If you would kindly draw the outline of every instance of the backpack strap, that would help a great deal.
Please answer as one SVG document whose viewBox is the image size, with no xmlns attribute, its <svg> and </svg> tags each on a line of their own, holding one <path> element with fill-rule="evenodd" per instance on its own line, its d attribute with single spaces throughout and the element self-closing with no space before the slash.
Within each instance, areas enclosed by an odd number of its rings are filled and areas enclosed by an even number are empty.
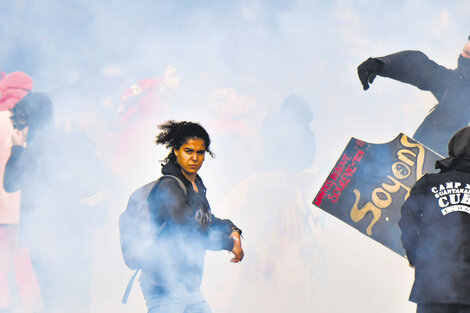
<svg viewBox="0 0 470 313">
<path fill-rule="evenodd" d="M 176 176 L 172 175 L 163 175 L 163 176 L 159 178 L 159 181 L 165 178 L 166 177 L 171 177 L 171 178 L 176 180 L 184 192 L 185 196 L 187 196 L 187 190 L 185 185 L 181 179 Z"/>
<path fill-rule="evenodd" d="M 168 178 L 166 177 L 176 180 L 186 196 L 187 196 L 187 191 L 186 187 L 181 179 L 176 176 L 172 175 L 163 175 L 156 181 L 155 185 L 159 185 L 163 179 Z M 156 235 L 158 235 L 163 229 L 166 225 L 166 221 L 165 223 L 164 221 L 157 231 Z M 149 195 L 148 194 L 147 199 L 150 195 L 150 192 Z"/>
<path fill-rule="evenodd" d="M 145 197 L 147 200 L 155 186 L 158 186 L 161 181 L 165 178 L 167 177 L 176 180 L 186 196 L 187 196 L 187 191 L 186 187 L 181 179 L 176 176 L 172 175 L 164 175 L 159 178 L 159 179 L 147 185 L 151 188 L 148 188 L 145 192 Z M 126 304 L 133 285 L 136 278 L 140 270 L 141 273 L 142 271 L 141 269 L 137 269 L 132 276 L 129 281 L 122 299 L 122 304 Z M 166 223 L 164 222 L 160 227 L 158 231 L 158 233 L 162 230 Z"/>
<path fill-rule="evenodd" d="M 136 277 L 140 270 L 141 273 L 141 269 L 137 269 L 130 279 L 125 291 L 125 292 L 122 299 L 122 303 L 125 304 L 126 304 L 131 290 L 134 283 Z"/>
</svg>

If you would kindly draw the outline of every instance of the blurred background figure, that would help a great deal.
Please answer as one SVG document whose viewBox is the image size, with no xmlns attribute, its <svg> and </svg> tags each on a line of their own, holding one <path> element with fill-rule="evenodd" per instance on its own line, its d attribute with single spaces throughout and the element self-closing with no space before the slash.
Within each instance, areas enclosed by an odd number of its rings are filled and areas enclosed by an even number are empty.
<svg viewBox="0 0 470 313">
<path fill-rule="evenodd" d="M 22 309 L 28 311 L 26 304 L 39 303 L 39 290 L 36 277 L 32 268 L 28 250 L 26 249 L 17 247 L 20 199 L 20 193 L 7 193 L 3 187 L 3 179 L 0 179 L 0 312 L 10 312 L 16 303 L 23 305 Z M 12 109 L 18 101 L 22 99 L 33 87 L 33 82 L 30 76 L 22 72 L 14 72 L 7 74 L 0 71 L 0 177 L 3 177 L 5 165 L 10 155 L 11 144 L 11 136 L 14 130 L 10 118 L 10 113 L 8 110 Z"/>
<path fill-rule="evenodd" d="M 46 93 L 32 92 L 27 95 L 12 108 L 10 118 L 15 129 L 11 138 L 12 145 L 10 157 L 5 167 L 4 180 L 4 187 L 7 192 L 21 191 L 21 199 L 19 245 L 28 248 L 31 252 L 32 263 L 38 279 L 45 312 L 88 312 L 91 304 L 90 286 L 91 282 L 92 247 L 93 229 L 105 218 L 106 194 L 103 181 L 108 178 L 106 171 L 94 155 L 93 143 L 82 133 L 73 129 L 70 122 L 59 128 L 53 125 L 53 107 L 51 99 Z M 35 312 L 42 310 L 38 307 Z"/>
<path fill-rule="evenodd" d="M 178 87 L 179 82 L 179 78 L 174 75 L 176 69 L 170 66 L 165 71 L 164 75 L 154 78 L 142 78 L 138 82 L 133 84 L 122 92 L 118 102 L 113 105 L 115 122 L 114 120 L 113 130 L 116 142 L 111 166 L 119 171 L 127 173 L 134 171 L 132 167 L 136 164 L 135 160 L 142 158 L 142 154 L 138 149 L 140 146 L 140 138 L 154 130 L 155 120 L 162 120 L 167 116 L 170 109 L 170 105 L 165 99 L 166 94 Z"/>
<path fill-rule="evenodd" d="M 358 66 L 357 71 L 364 90 L 367 90 L 377 75 L 394 79 L 417 87 L 422 90 L 431 91 L 439 103 L 434 106 L 414 134 L 413 138 L 443 156 L 447 156 L 447 142 L 457 130 L 468 125 L 470 117 L 470 40 L 463 46 L 463 51 L 458 58 L 458 67 L 452 70 L 438 64 L 431 60 L 423 53 L 419 51 L 403 51 L 382 57 L 374 58 L 369 58 Z"/>
<path fill-rule="evenodd" d="M 239 94 L 232 88 L 219 88 L 212 93 L 210 97 L 210 102 L 211 110 L 205 115 L 209 117 L 209 127 L 214 130 L 213 141 L 218 148 L 216 154 L 219 160 L 224 160 L 221 162 L 215 162 L 210 166 L 214 172 L 224 172 L 226 169 L 226 162 L 233 164 L 237 164 L 237 170 L 232 172 L 223 179 L 217 181 L 217 185 L 212 188 L 211 197 L 217 201 L 223 198 L 226 192 L 248 175 L 257 170 L 253 157 L 254 153 L 246 153 L 246 151 L 256 151 L 257 145 L 257 131 L 254 126 L 252 120 L 256 102 L 254 97 Z"/>
<path fill-rule="evenodd" d="M 299 171 L 309 168 L 312 164 L 315 153 L 315 137 L 309 125 L 313 120 L 313 113 L 308 102 L 297 96 L 291 95 L 283 101 L 279 110 L 268 113 L 262 124 L 261 133 L 262 148 L 258 158 L 258 165 L 261 169 L 268 170 L 284 169 L 286 170 Z"/>
<path fill-rule="evenodd" d="M 314 232 L 315 226 L 318 232 L 318 220 L 309 208 L 310 202 L 309 196 L 306 192 L 314 174 L 309 170 L 315 155 L 315 136 L 309 125 L 313 120 L 313 113 L 309 104 L 300 97 L 293 95 L 285 99 L 278 110 L 272 110 L 266 116 L 261 125 L 261 144 L 255 164 L 258 170 L 245 178 L 231 189 L 219 206 L 223 208 L 236 219 L 243 218 L 246 256 L 238 277 L 217 284 L 213 301 L 226 304 L 221 311 L 233 313 L 242 311 L 247 312 L 310 312 L 315 305 L 311 301 L 314 291 L 315 269 L 311 266 L 321 254 Z M 241 289 L 244 293 L 243 302 L 238 295 Z M 209 281 L 217 279 L 206 272 Z"/>
</svg>

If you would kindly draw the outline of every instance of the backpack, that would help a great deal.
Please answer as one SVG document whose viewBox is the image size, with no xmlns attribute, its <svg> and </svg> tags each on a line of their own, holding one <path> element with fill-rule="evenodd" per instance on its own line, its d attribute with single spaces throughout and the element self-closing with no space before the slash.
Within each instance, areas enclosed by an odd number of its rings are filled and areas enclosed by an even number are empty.
<svg viewBox="0 0 470 313">
<path fill-rule="evenodd" d="M 139 271 L 144 265 L 148 259 L 147 256 L 151 250 L 157 249 L 158 235 L 165 226 L 165 221 L 159 226 L 151 220 L 150 210 L 149 206 L 148 199 L 153 190 L 158 187 L 161 182 L 165 179 L 172 179 L 176 180 L 186 195 L 187 191 L 185 185 L 178 177 L 171 175 L 163 175 L 158 179 L 143 186 L 134 191 L 130 196 L 126 209 L 119 217 L 119 226 L 121 249 L 125 264 L 131 269 L 136 270 L 129 283 L 122 302 L 127 303 L 127 298 L 133 283 Z M 158 213 L 159 208 L 151 208 Z"/>
</svg>

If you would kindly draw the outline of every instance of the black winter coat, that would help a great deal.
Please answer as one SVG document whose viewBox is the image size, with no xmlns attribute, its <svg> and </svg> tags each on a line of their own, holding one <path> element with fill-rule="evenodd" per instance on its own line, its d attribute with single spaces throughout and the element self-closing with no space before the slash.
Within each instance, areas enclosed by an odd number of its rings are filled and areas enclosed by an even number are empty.
<svg viewBox="0 0 470 313">
<path fill-rule="evenodd" d="M 470 305 L 470 156 L 470 127 L 458 131 L 449 144 L 449 151 L 450 157 L 436 162 L 436 167 L 442 170 L 437 174 L 426 174 L 414 185 L 408 198 L 402 207 L 399 225 L 402 232 L 402 242 L 411 265 L 415 266 L 415 280 L 409 300 L 418 303 L 441 303 Z"/>
<path fill-rule="evenodd" d="M 435 106 L 416 131 L 413 138 L 443 156 L 447 156 L 447 144 L 451 137 L 461 128 L 467 126 L 470 120 L 470 60 L 460 56 L 458 62 L 458 68 L 452 70 L 438 64 L 431 60 L 423 53 L 419 51 L 404 51 L 382 57 L 376 58 L 384 63 L 384 68 L 379 72 L 379 76 L 388 77 L 406 83 L 413 85 L 422 90 L 431 91 L 438 101 L 438 105 Z"/>
</svg>

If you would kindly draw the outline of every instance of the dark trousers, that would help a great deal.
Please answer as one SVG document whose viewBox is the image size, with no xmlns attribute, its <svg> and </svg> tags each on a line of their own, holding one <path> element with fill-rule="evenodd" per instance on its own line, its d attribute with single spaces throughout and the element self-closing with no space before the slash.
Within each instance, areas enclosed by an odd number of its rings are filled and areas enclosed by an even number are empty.
<svg viewBox="0 0 470 313">
<path fill-rule="evenodd" d="M 439 304 L 441 303 L 434 304 L 430 303 L 432 304 L 418 304 L 417 307 L 417 313 L 470 313 L 470 305 L 456 304 Z"/>
</svg>

